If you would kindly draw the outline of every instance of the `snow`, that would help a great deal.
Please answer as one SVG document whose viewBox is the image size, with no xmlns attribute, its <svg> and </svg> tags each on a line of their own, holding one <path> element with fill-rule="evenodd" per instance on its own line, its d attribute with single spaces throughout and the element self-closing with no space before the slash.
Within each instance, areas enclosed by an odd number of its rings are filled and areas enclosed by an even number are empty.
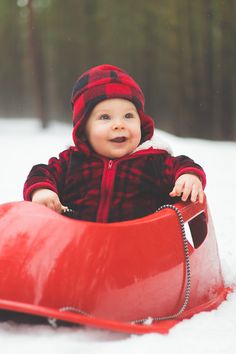
<svg viewBox="0 0 236 354">
<path fill-rule="evenodd" d="M 29 353 L 40 354 L 44 352 L 75 354 L 73 353 L 104 353 L 135 353 L 196 354 L 200 353 L 229 354 L 235 352 L 236 314 L 236 292 L 229 294 L 227 301 L 223 302 L 217 310 L 201 313 L 189 320 L 185 320 L 175 327 L 166 335 L 155 334 L 137 335 L 130 335 L 83 327 L 79 328 L 72 328 L 62 327 L 54 329 L 46 325 L 32 325 L 18 324 L 11 322 L 0 322 L 0 333 L 1 353 L 25 354 Z M 169 143 L 175 154 L 184 154 L 188 155 L 201 164 L 207 173 L 208 181 L 206 192 L 216 231 L 225 284 L 231 286 L 236 284 L 236 239 L 235 235 L 236 225 L 235 211 L 236 191 L 235 185 L 236 175 L 236 142 L 217 142 L 185 138 L 179 138 L 161 131 L 156 133 L 157 138 Z M 22 200 L 22 187 L 25 179 L 30 169 L 35 163 L 46 162 L 50 156 L 54 156 L 71 144 L 71 127 L 65 124 L 54 123 L 45 131 L 41 130 L 37 121 L 33 119 L 0 119 L 0 155 L 1 163 L 0 186 L 0 203 L 18 200 Z"/>
</svg>

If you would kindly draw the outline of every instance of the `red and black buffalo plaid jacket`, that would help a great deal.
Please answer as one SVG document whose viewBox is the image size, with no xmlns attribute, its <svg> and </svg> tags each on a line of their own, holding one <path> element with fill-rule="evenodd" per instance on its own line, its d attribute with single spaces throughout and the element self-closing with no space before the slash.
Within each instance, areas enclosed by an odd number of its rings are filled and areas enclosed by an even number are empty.
<svg viewBox="0 0 236 354">
<path fill-rule="evenodd" d="M 50 158 L 48 165 L 41 164 L 33 167 L 24 186 L 24 200 L 31 200 L 31 193 L 37 188 L 47 188 L 57 193 L 62 204 L 77 211 L 78 218 L 85 220 L 103 222 L 111 222 L 127 220 L 142 217 L 154 212 L 157 208 L 166 203 L 174 202 L 175 200 L 169 197 L 169 193 L 172 189 L 177 178 L 183 173 L 194 173 L 200 177 L 205 185 L 205 174 L 201 167 L 188 157 L 184 156 L 173 157 L 167 151 L 154 148 L 145 149 L 115 160 L 110 160 L 96 154 L 88 149 L 82 149 L 78 146 L 69 148 L 61 153 L 58 158 Z"/>
<path fill-rule="evenodd" d="M 40 164 L 33 167 L 25 183 L 24 190 L 24 200 L 31 200 L 31 195 L 34 190 L 41 188 L 47 188 L 57 193 L 62 204 L 76 211 L 78 218 L 85 220 L 103 222 L 112 222 L 142 217 L 153 212 L 164 203 L 172 203 L 176 200 L 169 197 L 169 193 L 172 189 L 177 178 L 183 173 L 193 173 L 199 176 L 205 186 L 205 175 L 201 167 L 185 156 L 172 157 L 168 152 L 151 147 L 147 149 L 142 149 L 142 145 L 138 147 L 139 151 L 115 160 L 109 160 L 94 153 L 91 148 L 86 142 L 84 131 L 87 117 L 95 105 L 102 100 L 112 98 L 122 98 L 130 100 L 136 106 L 141 122 L 141 143 L 146 143 L 153 135 L 154 124 L 152 119 L 144 113 L 144 96 L 139 86 L 127 73 L 116 67 L 109 65 L 102 65 L 89 70 L 78 79 L 74 87 L 72 95 L 73 117 L 74 128 L 73 135 L 75 146 L 61 153 L 59 157 L 50 159 L 47 165 Z"/>
</svg>

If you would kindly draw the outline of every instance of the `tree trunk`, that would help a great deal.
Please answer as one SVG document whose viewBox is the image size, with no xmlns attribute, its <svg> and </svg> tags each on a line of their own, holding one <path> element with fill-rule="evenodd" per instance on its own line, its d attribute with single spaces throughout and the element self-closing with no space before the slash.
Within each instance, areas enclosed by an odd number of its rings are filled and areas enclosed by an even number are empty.
<svg viewBox="0 0 236 354">
<path fill-rule="evenodd" d="M 36 24 L 33 7 L 33 0 L 29 0 L 27 5 L 28 9 L 28 31 L 29 49 L 30 61 L 32 69 L 32 77 L 35 93 L 37 116 L 40 120 L 43 128 L 46 128 L 48 124 L 48 120 L 46 99 L 45 84 L 44 71 L 44 67 L 42 51 L 40 40 L 38 34 L 38 30 Z"/>
<path fill-rule="evenodd" d="M 233 36 L 233 32 L 231 27 L 233 23 L 233 12 L 234 4 L 232 0 L 226 7 L 226 5 L 223 1 L 221 4 L 221 13 L 222 17 L 221 22 L 221 99 L 222 103 L 221 108 L 222 108 L 221 115 L 221 123 L 222 139 L 230 140 L 234 138 L 234 134 L 233 99 L 233 77 L 235 69 L 235 63 L 233 60 L 233 45 L 234 41 Z"/>
</svg>

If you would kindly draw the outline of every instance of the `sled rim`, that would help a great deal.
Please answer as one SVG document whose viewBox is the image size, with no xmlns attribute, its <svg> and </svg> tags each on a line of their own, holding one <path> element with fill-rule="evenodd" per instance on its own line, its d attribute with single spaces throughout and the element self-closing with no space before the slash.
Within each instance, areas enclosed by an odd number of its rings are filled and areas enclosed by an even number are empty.
<svg viewBox="0 0 236 354">
<path fill-rule="evenodd" d="M 78 313 L 67 311 L 59 311 L 61 310 L 47 307 L 0 299 L 0 309 L 20 313 L 37 316 L 48 319 L 50 325 L 50 319 L 57 321 L 58 320 L 74 324 L 83 325 L 96 328 L 132 334 L 158 333 L 163 334 L 167 334 L 171 328 L 185 319 L 189 319 L 195 315 L 205 311 L 210 311 L 215 309 L 226 299 L 228 294 L 233 290 L 229 287 L 224 287 L 217 296 L 206 303 L 200 305 L 195 308 L 190 309 L 184 312 L 184 316 L 181 316 L 177 319 L 157 321 L 150 324 L 137 324 L 130 322 L 124 322 L 109 320 L 102 318 L 90 316 L 85 316 Z"/>
</svg>

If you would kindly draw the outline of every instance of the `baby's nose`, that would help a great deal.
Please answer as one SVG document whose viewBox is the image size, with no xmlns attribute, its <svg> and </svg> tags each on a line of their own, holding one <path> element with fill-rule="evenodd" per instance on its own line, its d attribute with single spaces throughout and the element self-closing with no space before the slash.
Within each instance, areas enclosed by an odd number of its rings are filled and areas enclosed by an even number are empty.
<svg viewBox="0 0 236 354">
<path fill-rule="evenodd" d="M 122 118 L 118 117 L 115 119 L 114 120 L 113 128 L 116 129 L 120 129 L 124 128 L 124 120 Z"/>
</svg>

